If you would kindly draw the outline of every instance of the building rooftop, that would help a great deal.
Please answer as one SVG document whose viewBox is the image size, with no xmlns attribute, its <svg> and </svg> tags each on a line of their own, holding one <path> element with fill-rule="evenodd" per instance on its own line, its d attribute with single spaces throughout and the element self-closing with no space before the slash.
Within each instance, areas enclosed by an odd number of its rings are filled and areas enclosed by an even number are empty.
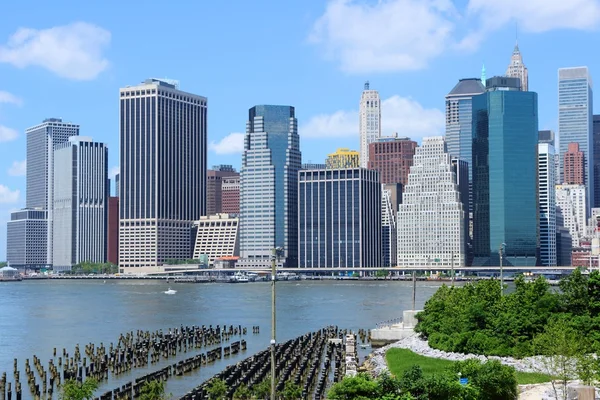
<svg viewBox="0 0 600 400">
<path fill-rule="evenodd" d="M 467 78 L 463 79 L 460 79 L 453 89 L 449 92 L 448 96 L 453 96 L 475 94 L 479 94 L 485 92 L 485 88 L 482 83 L 480 78 Z"/>
</svg>

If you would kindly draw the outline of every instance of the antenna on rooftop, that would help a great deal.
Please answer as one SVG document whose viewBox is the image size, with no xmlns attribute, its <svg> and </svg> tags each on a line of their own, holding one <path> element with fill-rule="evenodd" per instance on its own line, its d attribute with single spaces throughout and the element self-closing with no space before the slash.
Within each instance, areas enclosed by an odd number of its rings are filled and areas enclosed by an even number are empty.
<svg viewBox="0 0 600 400">
<path fill-rule="evenodd" d="M 366 81 L 364 85 L 364 90 L 369 90 L 370 85 L 369 82 L 370 81 Z"/>
</svg>

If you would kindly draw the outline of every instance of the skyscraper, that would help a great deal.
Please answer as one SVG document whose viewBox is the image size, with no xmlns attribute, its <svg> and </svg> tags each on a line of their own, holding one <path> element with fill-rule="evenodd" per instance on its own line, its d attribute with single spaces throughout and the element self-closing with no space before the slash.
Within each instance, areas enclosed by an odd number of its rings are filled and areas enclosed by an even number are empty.
<svg viewBox="0 0 600 400">
<path fill-rule="evenodd" d="M 23 269 L 30 268 L 38 269 L 50 266 L 47 259 L 47 242 L 48 238 L 47 219 L 47 210 L 41 208 L 31 209 L 25 209 L 11 212 L 11 218 L 7 225 L 7 260 L 12 267 Z"/>
<path fill-rule="evenodd" d="M 320 267 L 339 268 L 381 267 L 381 188 L 377 171 L 360 168 L 334 169 L 301 170 L 299 174 L 299 216 L 298 220 L 299 268 L 315 268 Z"/>
<path fill-rule="evenodd" d="M 64 122 L 59 118 L 47 118 L 40 124 L 26 129 L 27 144 L 26 204 L 26 208 L 35 208 L 47 210 L 47 238 L 46 242 L 47 264 L 51 266 L 53 255 L 52 257 L 53 242 L 52 244 L 53 216 L 52 208 L 53 202 L 53 193 L 54 151 L 56 147 L 68 141 L 69 137 L 79 135 L 80 125 Z"/>
<path fill-rule="evenodd" d="M 207 175 L 206 194 L 207 192 L 206 211 L 206 215 L 215 215 L 223 212 L 222 195 L 223 179 L 227 177 L 239 177 L 239 175 L 231 165 L 220 165 L 212 167 L 213 169 L 207 171 Z"/>
<path fill-rule="evenodd" d="M 486 81 L 487 92 L 473 98 L 473 230 L 474 265 L 499 265 L 499 248 L 504 247 L 504 265 L 535 266 L 537 262 L 538 242 L 537 160 L 538 126 L 537 93 L 520 90 L 519 78 L 493 77 Z"/>
<path fill-rule="evenodd" d="M 568 150 L 569 143 L 579 143 L 579 150 L 584 153 L 585 167 L 585 175 L 584 182 L 587 192 L 587 211 L 594 204 L 593 191 L 594 173 L 593 169 L 594 151 L 592 138 L 593 134 L 593 106 L 592 81 L 587 67 L 575 67 L 573 68 L 562 68 L 558 70 L 559 135 L 561 164 L 565 154 Z M 561 181 L 564 182 L 564 169 L 561 173 Z"/>
<path fill-rule="evenodd" d="M 416 149 L 413 165 L 410 170 L 408 183 L 404 188 L 397 218 L 398 254 L 398 266 L 436 266 L 449 268 L 453 266 L 464 266 L 466 261 L 465 222 L 466 213 L 460 199 L 460 192 L 449 154 L 443 137 L 431 137 L 423 139 L 421 146 Z"/>
<path fill-rule="evenodd" d="M 544 266 L 557 266 L 557 252 L 556 237 L 557 233 L 556 224 L 555 179 L 555 174 L 556 170 L 554 165 L 555 155 L 554 147 L 548 143 L 538 143 L 538 189 L 540 228 L 540 264 Z"/>
<path fill-rule="evenodd" d="M 583 152 L 579 151 L 579 143 L 569 143 L 567 152 L 563 153 L 563 159 L 564 183 L 571 184 L 584 185 L 585 167 L 585 158 Z"/>
<path fill-rule="evenodd" d="M 369 82 L 366 82 L 361 97 L 359 109 L 359 125 L 360 147 L 360 166 L 364 168 L 368 167 L 369 156 L 368 152 L 369 144 L 371 143 L 381 136 L 381 104 L 378 91 L 370 89 Z"/>
<path fill-rule="evenodd" d="M 397 252 L 397 213 L 402 197 L 402 184 L 397 183 L 395 184 L 381 184 L 382 190 L 381 220 L 382 230 L 381 239 L 382 261 L 382 266 L 387 267 L 396 266 L 398 261 Z"/>
<path fill-rule="evenodd" d="M 336 152 L 329 154 L 326 160 L 326 167 L 331 169 L 348 168 L 356 168 L 360 166 L 360 153 L 356 151 L 345 148 L 339 148 Z"/>
<path fill-rule="evenodd" d="M 239 174 L 236 176 L 223 177 L 222 182 L 222 212 L 229 214 L 240 214 L 240 178 Z"/>
<path fill-rule="evenodd" d="M 395 184 L 399 183 L 405 186 L 408 182 L 408 175 L 413 164 L 413 157 L 418 143 L 407 138 L 398 138 L 397 135 L 392 137 L 382 137 L 369 144 L 369 159 L 368 168 L 378 170 L 381 183 L 386 184 Z"/>
<path fill-rule="evenodd" d="M 240 266 L 270 266 L 273 249 L 281 246 L 284 251 L 285 263 L 290 266 L 297 266 L 297 259 L 298 171 L 301 167 L 301 157 L 294 106 L 260 105 L 251 108 L 246 126 L 241 172 L 240 217 Z"/>
<path fill-rule="evenodd" d="M 138 86 L 120 88 L 120 196 L 119 267 L 127 272 L 141 273 L 158 271 L 166 259 L 188 259 L 191 252 L 191 224 L 205 213 L 206 183 L 207 117 L 207 98 L 178 90 L 175 84 L 156 79 L 149 79 Z"/>
<path fill-rule="evenodd" d="M 565 184 L 563 185 L 556 185 L 555 191 L 556 201 L 556 206 L 560 210 L 563 220 L 563 227 L 568 228 L 572 239 L 572 248 L 580 247 L 582 238 L 586 235 L 586 189 L 584 185 L 571 185 Z"/>
<path fill-rule="evenodd" d="M 546 143 L 555 146 L 555 136 L 554 131 L 550 130 L 540 130 L 538 133 L 538 143 Z"/>
<path fill-rule="evenodd" d="M 593 115 L 593 136 L 594 158 L 594 207 L 596 208 L 600 207 L 600 115 Z"/>
<path fill-rule="evenodd" d="M 107 217 L 109 192 L 108 181 L 108 149 L 103 143 L 93 142 L 91 138 L 78 136 L 70 138 L 68 142 L 58 146 L 54 154 L 53 253 L 53 269 L 58 271 L 70 270 L 72 266 L 85 261 L 100 263 L 106 262 L 107 238 Z"/>
<path fill-rule="evenodd" d="M 528 72 L 527 68 L 523 62 L 523 59 L 517 43 L 515 45 L 511 58 L 511 60 L 506 72 L 506 76 L 509 77 L 519 78 L 521 83 L 521 90 L 528 91 Z"/>
</svg>

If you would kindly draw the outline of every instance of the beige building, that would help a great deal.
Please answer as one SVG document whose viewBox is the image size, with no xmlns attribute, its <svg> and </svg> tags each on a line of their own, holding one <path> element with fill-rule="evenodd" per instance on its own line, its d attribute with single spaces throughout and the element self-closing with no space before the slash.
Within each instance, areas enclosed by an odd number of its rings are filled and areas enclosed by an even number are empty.
<svg viewBox="0 0 600 400">
<path fill-rule="evenodd" d="M 326 168 L 329 169 L 357 168 L 360 166 L 360 153 L 357 151 L 351 150 L 347 148 L 339 148 L 336 152 L 329 154 L 326 160 Z"/>
<path fill-rule="evenodd" d="M 239 218 L 229 214 L 215 214 L 217 215 L 202 216 L 199 221 L 193 222 L 197 229 L 196 238 L 193 255 L 193 259 L 199 259 L 202 255 L 206 255 L 208 259 L 208 265 L 212 266 L 216 258 L 239 256 Z"/>
<path fill-rule="evenodd" d="M 528 91 L 528 72 L 527 68 L 523 62 L 523 58 L 521 54 L 517 43 L 514 48 L 511 58 L 511 61 L 508 67 L 506 72 L 506 76 L 515 78 L 519 78 L 521 81 L 521 91 Z"/>
</svg>

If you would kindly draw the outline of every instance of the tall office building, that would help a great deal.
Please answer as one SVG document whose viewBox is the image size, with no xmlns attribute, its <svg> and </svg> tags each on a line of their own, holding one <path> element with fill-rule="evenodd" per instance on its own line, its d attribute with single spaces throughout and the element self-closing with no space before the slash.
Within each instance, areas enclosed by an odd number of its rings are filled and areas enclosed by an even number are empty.
<svg viewBox="0 0 600 400">
<path fill-rule="evenodd" d="M 520 90 L 519 78 L 493 77 L 486 81 L 486 93 L 473 97 L 473 242 L 474 258 L 473 265 L 482 266 L 492 266 L 499 265 L 499 247 L 504 247 L 504 265 L 533 266 L 537 265 L 538 241 L 538 226 L 537 173 L 538 116 L 537 93 Z"/>
<path fill-rule="evenodd" d="M 453 89 L 446 96 L 446 138 L 447 148 L 451 157 L 466 161 L 468 165 L 468 174 L 470 187 L 469 192 L 470 200 L 469 204 L 472 204 L 472 139 L 473 135 L 472 118 L 472 97 L 485 92 L 485 82 L 477 78 L 468 78 L 466 79 L 460 79 Z M 482 72 L 482 79 L 485 79 L 485 68 Z M 472 208 L 468 208 L 467 212 L 472 213 Z"/>
<path fill-rule="evenodd" d="M 107 254 L 106 258 L 109 263 L 116 265 L 120 262 L 118 257 L 119 251 L 119 197 L 108 197 L 107 226 Z"/>
<path fill-rule="evenodd" d="M 559 136 L 561 164 L 565 154 L 568 150 L 569 143 L 579 143 L 579 150 L 584 153 L 585 169 L 584 183 L 586 186 L 587 208 L 588 212 L 594 202 L 594 173 L 593 162 L 594 158 L 593 135 L 593 106 L 592 81 L 587 67 L 576 67 L 572 68 L 561 68 L 558 72 Z M 564 169 L 561 173 L 561 182 L 564 182 Z"/>
<path fill-rule="evenodd" d="M 301 170 L 299 174 L 298 192 L 299 196 L 298 242 L 299 248 L 299 268 L 344 268 L 381 267 L 381 188 L 377 171 L 360 168 L 350 169 Z"/>
<path fill-rule="evenodd" d="M 270 266 L 274 248 L 283 247 L 285 261 L 281 262 L 290 266 L 297 266 L 298 171 L 301 167 L 301 157 L 294 106 L 260 105 L 250 108 L 246 131 L 242 160 L 240 206 L 241 215 L 240 226 L 240 256 L 239 266 Z"/>
<path fill-rule="evenodd" d="M 369 154 L 369 144 L 381 136 L 381 104 L 378 91 L 370 89 L 369 82 L 366 82 L 361 96 L 359 108 L 359 126 L 360 148 L 360 166 L 364 168 L 368 168 Z"/>
<path fill-rule="evenodd" d="M 53 211 L 54 215 L 53 232 L 53 269 L 59 271 L 70 270 L 72 266 L 85 261 L 100 263 L 106 262 L 107 226 L 107 218 L 109 190 L 108 183 L 108 149 L 103 143 L 93 142 L 91 138 L 78 136 L 70 138 L 68 142 L 58 146 L 54 154 L 54 196 Z"/>
<path fill-rule="evenodd" d="M 584 185 L 585 167 L 585 158 L 583 152 L 579 151 L 579 143 L 569 143 L 567 152 L 563 154 L 563 166 L 564 176 L 563 183 L 570 184 Z"/>
<path fill-rule="evenodd" d="M 326 168 L 332 169 L 349 168 L 356 168 L 360 166 L 360 152 L 346 148 L 339 148 L 336 152 L 329 154 L 326 160 Z"/>
<path fill-rule="evenodd" d="M 596 208 L 600 207 L 600 115 L 593 115 L 593 136 L 594 158 L 594 207 Z"/>
<path fill-rule="evenodd" d="M 544 266 L 557 266 L 557 257 L 556 234 L 557 234 L 556 223 L 555 171 L 554 158 L 555 152 L 554 147 L 548 143 L 538 143 L 538 192 L 540 228 L 539 227 L 540 243 L 540 264 Z"/>
<path fill-rule="evenodd" d="M 369 144 L 369 157 L 368 168 L 378 170 L 381 182 L 384 184 L 394 184 L 399 183 L 405 186 L 408 182 L 408 175 L 413 164 L 413 157 L 418 143 L 407 138 L 398 138 L 397 134 L 392 137 L 382 137 Z"/>
<path fill-rule="evenodd" d="M 47 264 L 52 265 L 52 251 L 53 245 L 52 241 L 53 217 L 52 207 L 53 203 L 53 184 L 54 152 L 56 147 L 68 141 L 69 137 L 79 135 L 80 125 L 64 122 L 59 118 L 48 118 L 38 125 L 26 129 L 27 144 L 26 204 L 26 208 L 38 208 L 47 210 L 47 237 L 46 244 Z"/>
<path fill-rule="evenodd" d="M 523 64 L 523 59 L 517 43 L 516 43 L 512 54 L 510 63 L 507 68 L 506 75 L 508 77 L 519 78 L 521 85 L 521 90 L 528 91 L 528 70 L 524 63 Z"/>
<path fill-rule="evenodd" d="M 222 212 L 228 214 L 240 214 L 240 178 L 239 174 L 236 176 L 230 176 L 222 178 L 222 202 L 221 200 L 222 208 Z"/>
<path fill-rule="evenodd" d="M 464 265 L 470 265 L 472 262 L 472 245 L 471 241 L 472 231 L 472 221 L 470 217 L 470 213 L 468 211 L 470 208 L 470 181 L 468 175 L 468 164 L 466 161 L 455 158 L 451 159 L 452 170 L 456 177 L 456 182 L 459 192 L 459 199 L 463 206 L 463 210 L 465 210 L 464 227 L 464 233 L 463 231 L 464 238 L 467 248 L 467 259 Z"/>
<path fill-rule="evenodd" d="M 381 217 L 382 232 L 381 236 L 382 264 L 383 267 L 391 267 L 397 265 L 397 214 L 399 205 L 402 201 L 402 186 L 399 182 L 395 184 L 381 184 L 382 194 L 381 198 L 382 202 Z"/>
<path fill-rule="evenodd" d="M 555 136 L 554 131 L 550 130 L 541 130 L 539 131 L 538 132 L 538 143 L 543 144 L 541 143 L 549 144 L 553 146 L 555 146 Z"/>
<path fill-rule="evenodd" d="M 120 200 L 119 267 L 127 273 L 142 273 L 158 271 L 166 259 L 188 259 L 191 252 L 191 227 L 193 222 L 205 214 L 206 184 L 207 120 L 207 98 L 178 90 L 176 84 L 156 79 L 149 79 L 139 85 L 120 89 Z"/>
<path fill-rule="evenodd" d="M 11 218 L 7 225 L 7 260 L 12 267 L 22 269 L 30 268 L 37 269 L 52 266 L 48 263 L 47 256 L 47 241 L 48 237 L 47 226 L 47 210 L 41 208 L 31 209 L 26 209 L 11 212 Z"/>
<path fill-rule="evenodd" d="M 413 165 L 410 170 L 408 183 L 404 188 L 397 218 L 398 254 L 398 266 L 436 266 L 440 267 L 465 266 L 467 246 L 465 240 L 465 209 L 460 200 L 460 192 L 456 176 L 451 163 L 451 158 L 447 151 L 446 144 L 443 137 L 424 138 L 421 146 L 416 149 Z"/>
<path fill-rule="evenodd" d="M 555 191 L 556 201 L 556 205 L 560 210 L 563 220 L 563 227 L 568 228 L 572 239 L 572 247 L 576 248 L 581 246 L 581 240 L 586 236 L 586 187 L 583 185 L 556 185 Z"/>
<path fill-rule="evenodd" d="M 239 255 L 239 218 L 233 215 L 223 213 L 214 215 L 204 216 L 193 223 L 197 228 L 193 253 L 193 259 L 199 259 L 205 255 L 209 266 L 213 266 L 215 259 L 222 257 L 231 257 Z"/>
<path fill-rule="evenodd" d="M 206 215 L 215 215 L 223 212 L 222 195 L 223 179 L 227 177 L 239 177 L 239 175 L 231 165 L 219 165 L 213 167 L 213 169 L 207 171 L 206 196 Z"/>
</svg>

